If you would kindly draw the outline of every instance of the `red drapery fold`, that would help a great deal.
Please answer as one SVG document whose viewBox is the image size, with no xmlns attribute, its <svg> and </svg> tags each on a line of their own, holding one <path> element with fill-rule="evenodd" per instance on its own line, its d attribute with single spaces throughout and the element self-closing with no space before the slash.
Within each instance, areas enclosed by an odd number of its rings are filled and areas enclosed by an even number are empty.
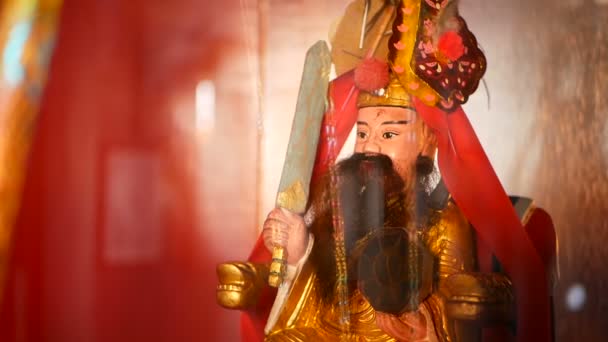
<svg viewBox="0 0 608 342">
<path fill-rule="evenodd" d="M 541 259 L 512 206 L 481 145 L 466 115 L 461 107 L 449 114 L 435 107 L 428 106 L 415 98 L 415 108 L 424 121 L 436 133 L 438 140 L 438 161 L 442 177 L 448 189 L 459 207 L 474 227 L 480 239 L 484 241 L 502 264 L 513 283 L 517 307 L 517 341 L 550 341 L 550 307 L 547 289 L 546 271 Z"/>
</svg>

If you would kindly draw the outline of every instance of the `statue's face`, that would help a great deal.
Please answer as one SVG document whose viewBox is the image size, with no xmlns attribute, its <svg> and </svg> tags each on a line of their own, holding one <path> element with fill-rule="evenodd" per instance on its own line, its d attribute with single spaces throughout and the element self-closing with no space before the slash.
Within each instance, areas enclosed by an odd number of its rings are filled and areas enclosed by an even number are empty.
<svg viewBox="0 0 608 342">
<path fill-rule="evenodd" d="M 368 107 L 359 109 L 357 123 L 357 135 L 355 147 L 355 153 L 377 153 L 386 155 L 391 159 L 395 168 L 401 177 L 407 182 L 412 177 L 416 159 L 419 154 L 426 155 L 433 157 L 435 144 L 432 134 L 412 109 L 397 107 Z"/>
</svg>

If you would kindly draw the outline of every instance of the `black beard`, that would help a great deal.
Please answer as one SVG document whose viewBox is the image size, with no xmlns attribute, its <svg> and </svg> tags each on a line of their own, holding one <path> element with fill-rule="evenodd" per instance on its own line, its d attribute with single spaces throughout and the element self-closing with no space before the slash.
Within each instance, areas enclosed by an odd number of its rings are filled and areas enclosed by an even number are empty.
<svg viewBox="0 0 608 342">
<path fill-rule="evenodd" d="M 387 156 L 378 154 L 356 154 L 338 164 L 337 168 L 339 195 L 344 227 L 344 235 L 346 251 L 348 256 L 357 242 L 371 231 L 383 227 L 388 217 L 392 218 L 390 225 L 401 226 L 406 223 L 407 213 L 405 209 L 406 199 L 406 194 L 403 181 L 394 168 L 391 160 Z"/>
<path fill-rule="evenodd" d="M 350 289 L 355 289 L 357 281 L 357 271 L 356 262 L 350 259 L 358 242 L 371 232 L 384 227 L 408 227 L 412 221 L 417 226 L 424 226 L 429 216 L 428 176 L 432 171 L 432 159 L 424 160 L 419 156 L 415 166 L 417 177 L 411 188 L 407 189 L 406 184 L 394 167 L 390 157 L 378 154 L 355 154 L 336 165 L 337 185 L 344 232 L 344 238 L 347 260 L 347 269 Z M 331 196 L 331 183 L 328 177 L 319 183 L 320 189 L 313 190 L 312 203 L 313 209 L 326 208 L 316 213 L 311 229 L 315 237 L 315 244 L 310 257 L 319 277 L 322 296 L 329 301 L 333 297 L 336 281 L 337 270 L 335 262 L 335 242 L 333 236 L 335 228 L 332 223 Z M 429 172 L 429 161 L 431 166 Z"/>
</svg>

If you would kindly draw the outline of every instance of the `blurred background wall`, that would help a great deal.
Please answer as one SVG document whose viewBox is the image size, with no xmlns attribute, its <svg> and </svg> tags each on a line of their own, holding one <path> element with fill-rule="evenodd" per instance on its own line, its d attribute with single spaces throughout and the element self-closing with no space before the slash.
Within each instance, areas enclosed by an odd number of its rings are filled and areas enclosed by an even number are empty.
<svg viewBox="0 0 608 342">
<path fill-rule="evenodd" d="M 161 1 L 65 0 L 58 37 L 34 140 L 20 214 L 17 222 L 6 294 L 0 317 L 0 341 L 234 341 L 238 339 L 238 315 L 215 305 L 215 263 L 247 258 L 265 215 L 273 206 L 289 134 L 305 52 L 316 40 L 327 39 L 330 27 L 350 1 L 290 0 Z M 461 0 L 461 13 L 478 39 L 488 58 L 487 91 L 482 85 L 465 108 L 497 172 L 509 193 L 529 196 L 553 215 L 560 244 L 561 281 L 555 291 L 558 340 L 602 341 L 608 333 L 607 273 L 603 263 L 608 257 L 604 244 L 608 237 L 607 211 L 608 102 L 608 5 L 605 0 L 535 1 L 501 1 Z"/>
</svg>

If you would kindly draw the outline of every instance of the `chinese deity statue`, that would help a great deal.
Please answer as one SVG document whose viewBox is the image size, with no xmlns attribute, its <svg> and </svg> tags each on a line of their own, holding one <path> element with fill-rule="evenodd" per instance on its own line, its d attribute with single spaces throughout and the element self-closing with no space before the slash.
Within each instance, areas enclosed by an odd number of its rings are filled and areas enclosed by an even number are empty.
<svg viewBox="0 0 608 342">
<path fill-rule="evenodd" d="M 355 69 L 341 75 L 330 84 L 328 97 L 330 101 L 318 146 L 311 190 L 304 216 L 283 208 L 272 209 L 264 223 L 262 235 L 248 262 L 226 263 L 218 266 L 218 303 L 226 308 L 243 310 L 242 327 L 244 340 L 286 341 L 488 341 L 515 339 L 519 341 L 549 341 L 552 337 L 550 285 L 555 256 L 555 237 L 549 216 L 526 199 L 506 196 L 461 106 L 476 88 L 486 68 L 486 62 L 472 34 L 450 1 L 404 0 L 398 3 L 386 2 L 381 11 L 387 15 L 378 22 L 392 22 L 387 61 L 377 60 L 370 52 Z M 276 291 L 267 285 L 272 249 L 278 246 L 284 247 L 287 257 L 283 283 Z M 354 124 L 356 128 L 355 150 L 351 157 L 334 164 L 332 149 L 341 147 Z"/>
</svg>

